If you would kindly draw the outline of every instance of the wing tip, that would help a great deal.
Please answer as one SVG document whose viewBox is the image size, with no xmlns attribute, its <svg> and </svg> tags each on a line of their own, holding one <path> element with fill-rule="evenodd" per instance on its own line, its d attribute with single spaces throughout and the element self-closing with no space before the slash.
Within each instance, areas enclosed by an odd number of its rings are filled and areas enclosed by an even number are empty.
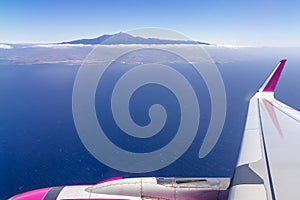
<svg viewBox="0 0 300 200">
<path fill-rule="evenodd" d="M 260 90 L 262 92 L 274 92 L 276 87 L 282 71 L 286 63 L 287 59 L 282 59 L 272 73 L 263 85 Z"/>
</svg>

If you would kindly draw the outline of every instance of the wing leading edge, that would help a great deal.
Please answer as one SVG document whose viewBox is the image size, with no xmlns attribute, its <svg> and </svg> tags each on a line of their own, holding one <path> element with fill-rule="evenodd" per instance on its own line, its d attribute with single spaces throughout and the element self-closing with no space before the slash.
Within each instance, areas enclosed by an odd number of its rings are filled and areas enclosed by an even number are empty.
<svg viewBox="0 0 300 200">
<path fill-rule="evenodd" d="M 295 199 L 299 198 L 298 187 L 300 183 L 300 158 L 298 154 L 300 151 L 300 112 L 282 103 L 274 98 L 274 92 L 280 76 L 286 62 L 286 60 L 281 60 L 270 76 L 256 94 L 250 99 L 247 118 L 239 157 L 234 176 L 231 185 L 229 199 Z"/>
</svg>

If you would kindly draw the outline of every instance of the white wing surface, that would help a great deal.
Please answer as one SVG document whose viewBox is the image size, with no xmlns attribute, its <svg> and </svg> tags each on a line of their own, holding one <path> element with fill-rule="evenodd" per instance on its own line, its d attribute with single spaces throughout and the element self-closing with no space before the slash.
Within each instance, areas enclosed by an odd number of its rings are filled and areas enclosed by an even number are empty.
<svg viewBox="0 0 300 200">
<path fill-rule="evenodd" d="M 238 162 L 235 170 L 235 174 L 231 184 L 229 199 L 274 199 L 299 199 L 299 193 L 298 189 L 300 184 L 300 112 L 280 102 L 274 98 L 274 92 L 281 73 L 287 60 L 281 60 L 273 72 L 257 93 L 250 99 L 247 118 Z"/>
</svg>

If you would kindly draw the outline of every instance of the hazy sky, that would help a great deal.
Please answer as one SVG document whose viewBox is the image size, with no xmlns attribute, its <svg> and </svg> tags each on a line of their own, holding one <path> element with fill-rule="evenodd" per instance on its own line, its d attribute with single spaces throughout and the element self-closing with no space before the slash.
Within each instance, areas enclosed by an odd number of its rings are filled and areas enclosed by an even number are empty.
<svg viewBox="0 0 300 200">
<path fill-rule="evenodd" d="M 157 27 L 171 29 L 180 32 L 193 39 L 205 42 L 220 44 L 235 45 L 268 46 L 300 46 L 300 0 L 252 0 L 248 1 L 238 0 L 207 0 L 203 1 L 199 0 L 185 0 L 181 1 L 171 0 L 109 0 L 105 1 L 99 0 L 51 0 L 47 1 L 39 0 L 7 0 L 0 2 L 0 43 L 9 43 L 56 42 L 67 41 L 82 38 L 90 38 L 99 36 L 106 33 L 114 33 L 144 27 Z"/>
</svg>

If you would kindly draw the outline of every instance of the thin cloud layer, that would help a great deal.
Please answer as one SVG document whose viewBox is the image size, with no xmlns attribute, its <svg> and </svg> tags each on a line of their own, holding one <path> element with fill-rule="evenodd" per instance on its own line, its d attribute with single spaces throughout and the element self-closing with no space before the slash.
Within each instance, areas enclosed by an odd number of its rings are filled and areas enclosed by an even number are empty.
<svg viewBox="0 0 300 200">
<path fill-rule="evenodd" d="M 12 49 L 13 47 L 9 45 L 4 44 L 0 44 L 0 49 Z"/>
</svg>

